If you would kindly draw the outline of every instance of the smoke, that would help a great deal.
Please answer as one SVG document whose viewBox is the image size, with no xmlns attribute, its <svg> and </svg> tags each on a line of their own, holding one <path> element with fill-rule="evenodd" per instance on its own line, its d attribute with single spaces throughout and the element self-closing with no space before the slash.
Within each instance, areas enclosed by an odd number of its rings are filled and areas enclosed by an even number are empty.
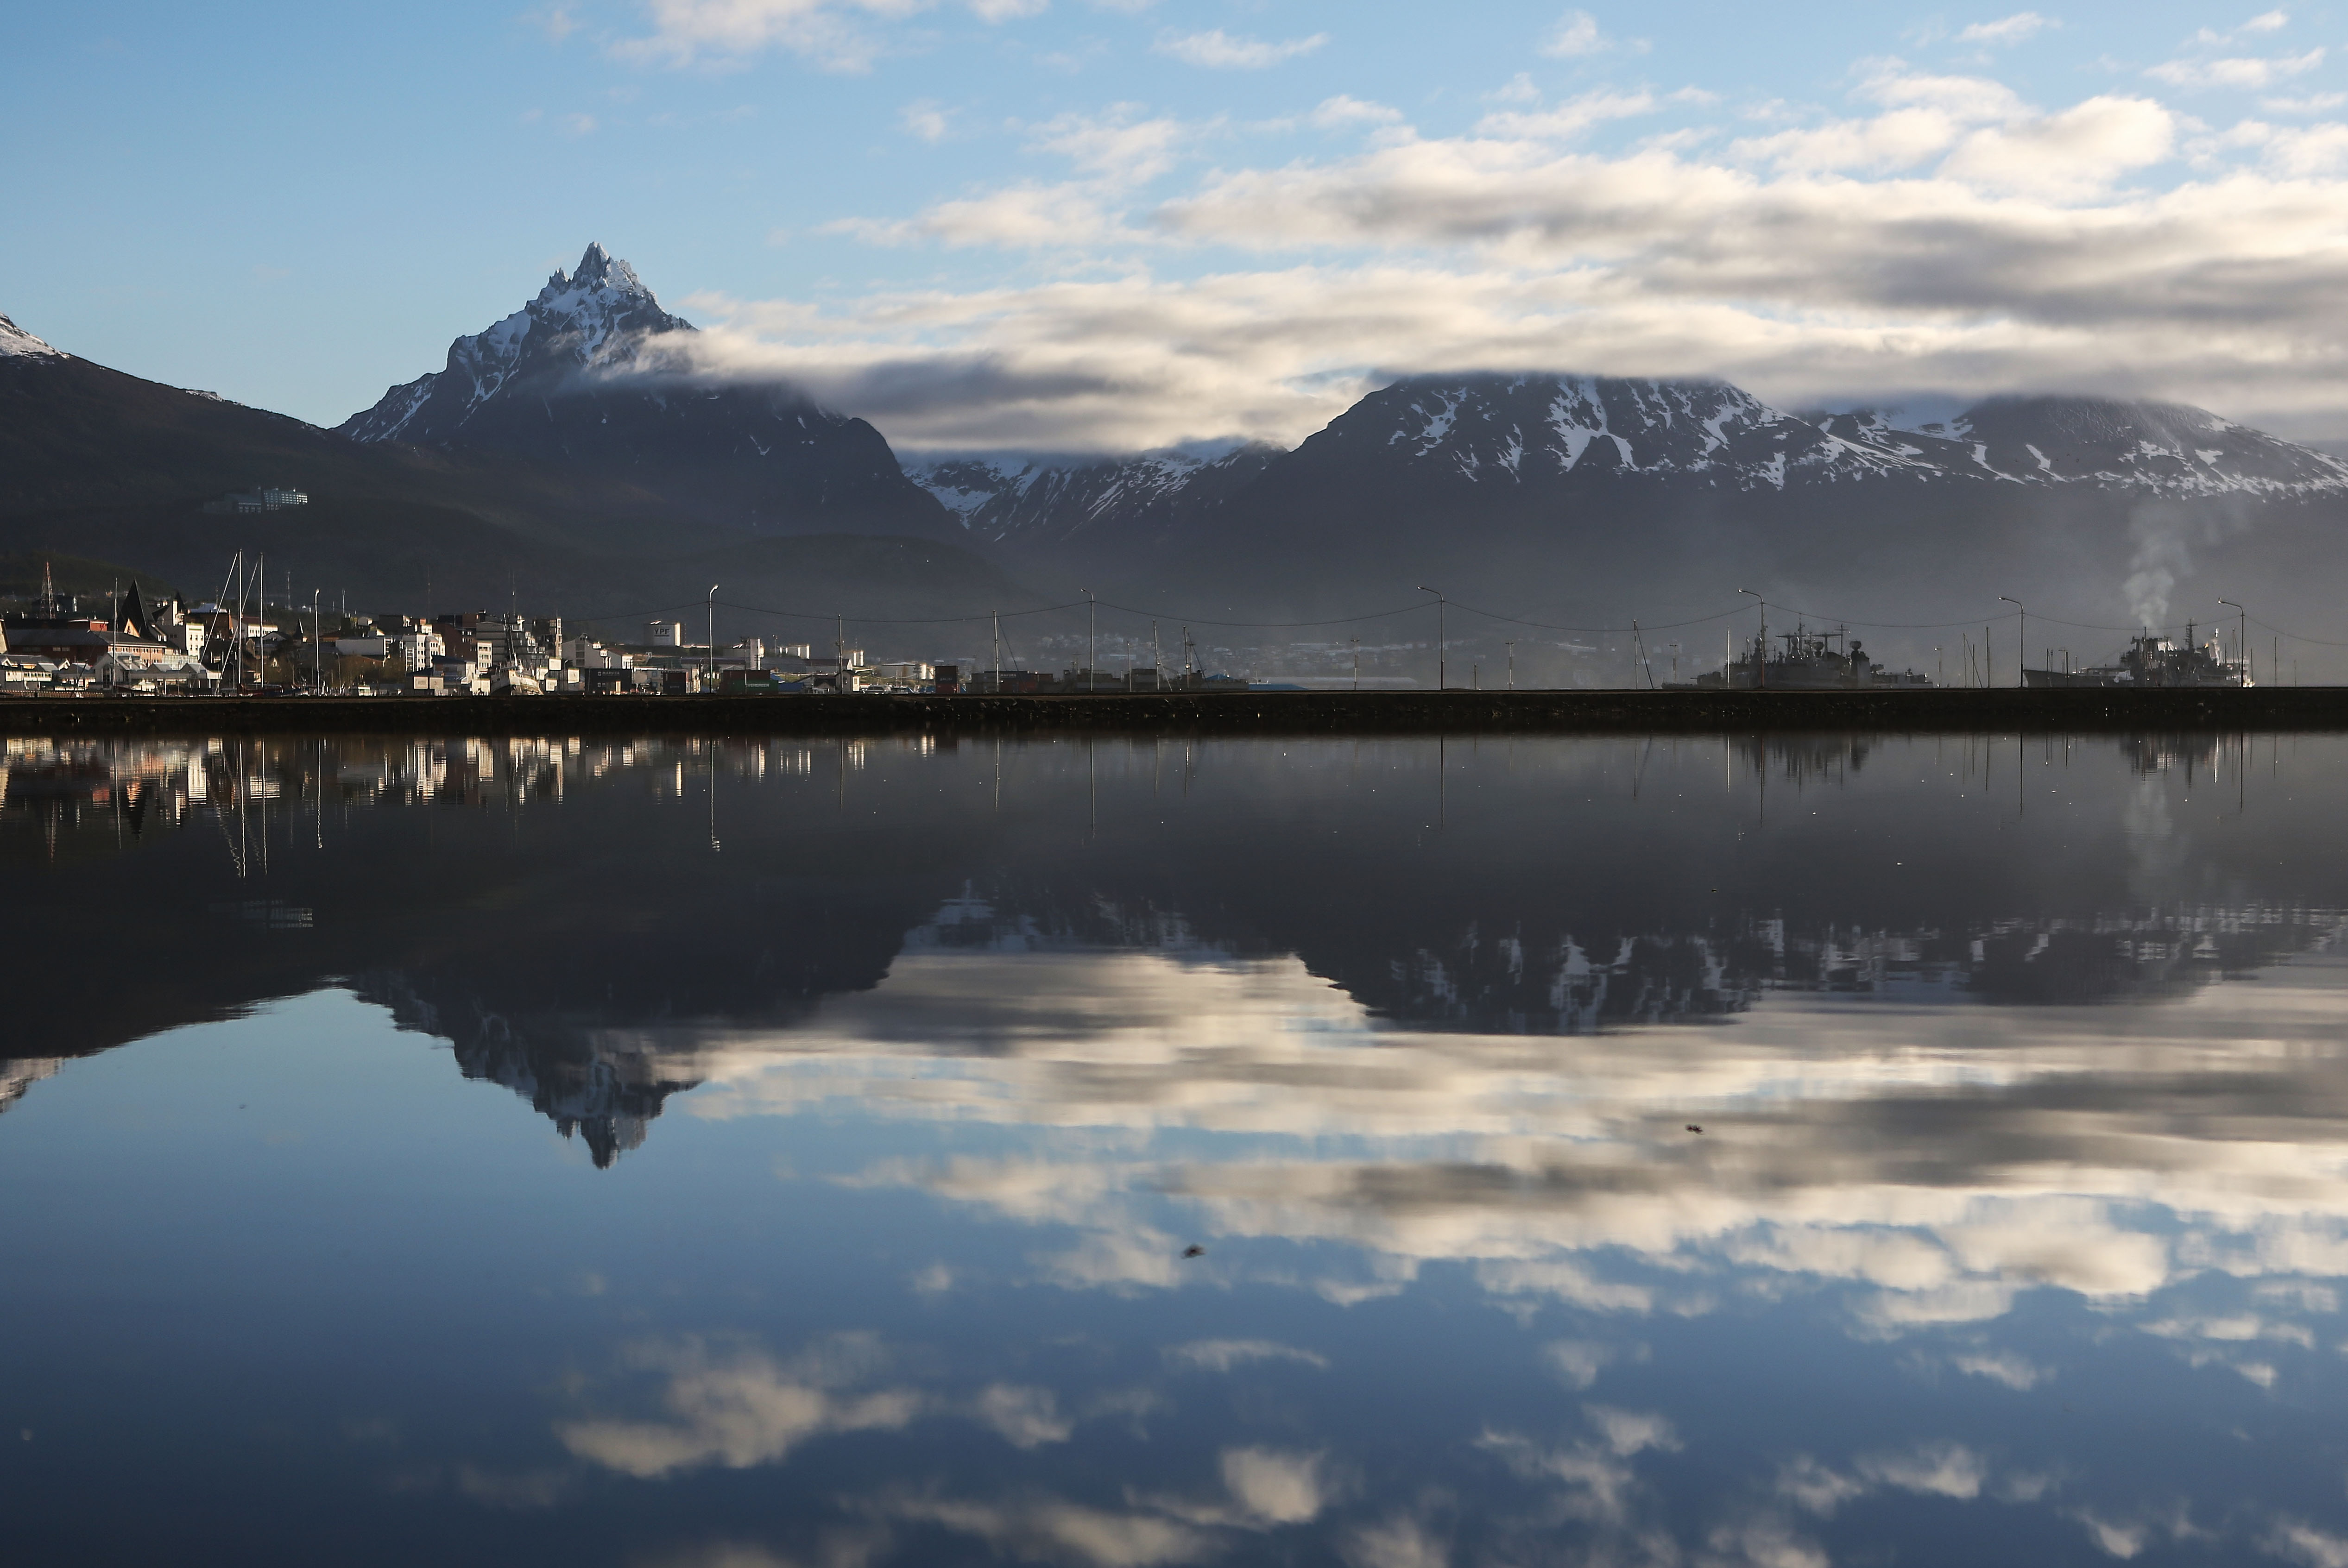
<svg viewBox="0 0 2348 1568">
<path fill-rule="evenodd" d="M 2192 569 L 2188 537 L 2190 523 L 2181 508 L 2170 503 L 2156 503 L 2140 507 L 2130 517 L 2129 529 L 2133 546 L 2129 574 L 2121 588 L 2134 622 L 2147 629 L 2165 625 L 2178 578 Z"/>
<path fill-rule="evenodd" d="M 2135 508 L 2128 522 L 2133 551 L 2122 592 L 2137 624 L 2147 629 L 2167 624 L 2176 589 L 2194 573 L 2195 549 L 2213 548 L 2248 530 L 2257 518 L 2258 502 L 2250 497 L 2232 495 L 2201 501 L 2190 507 L 2176 501 L 2153 501 Z"/>
</svg>

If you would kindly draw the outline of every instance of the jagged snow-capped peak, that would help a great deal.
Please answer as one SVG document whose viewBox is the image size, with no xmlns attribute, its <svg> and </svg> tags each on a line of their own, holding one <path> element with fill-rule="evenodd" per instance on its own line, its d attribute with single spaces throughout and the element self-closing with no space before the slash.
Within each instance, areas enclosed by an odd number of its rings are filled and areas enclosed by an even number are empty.
<svg viewBox="0 0 2348 1568">
<path fill-rule="evenodd" d="M 67 356 L 44 341 L 18 327 L 5 314 L 0 314 L 0 356 L 48 357 L 62 359 Z"/>
<path fill-rule="evenodd" d="M 453 341 L 444 370 L 391 389 L 376 405 L 347 421 L 343 430 L 358 440 L 435 440 L 447 438 L 510 384 L 529 379 L 536 386 L 576 376 L 644 368 L 646 344 L 667 334 L 694 333 L 694 324 L 666 312 L 630 266 L 596 242 L 589 244 L 573 273 L 558 268 L 530 303 L 483 331 Z"/>
</svg>

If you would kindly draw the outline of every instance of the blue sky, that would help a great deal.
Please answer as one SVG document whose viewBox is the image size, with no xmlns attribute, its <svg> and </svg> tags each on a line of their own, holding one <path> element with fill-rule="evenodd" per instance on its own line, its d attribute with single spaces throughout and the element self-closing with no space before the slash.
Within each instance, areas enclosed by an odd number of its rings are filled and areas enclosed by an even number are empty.
<svg viewBox="0 0 2348 1568">
<path fill-rule="evenodd" d="M 1780 403 L 2049 386 L 2182 397 L 2304 437 L 2348 435 L 2337 302 L 2348 276 L 2348 126 L 2341 22 L 2331 9 L 2159 5 L 1931 10 L 1852 5 L 1448 7 L 1054 0 L 592 0 L 571 5 L 93 5 L 30 9 L 15 18 L 0 91 L 10 170 L 0 234 L 0 310 L 64 349 L 139 374 L 332 423 L 440 362 L 451 336 L 489 325 L 598 238 L 708 334 L 709 373 L 792 374 L 911 446 L 1122 446 L 1248 434 L 1295 440 L 1385 374 L 1471 366 L 1726 375 Z"/>
</svg>

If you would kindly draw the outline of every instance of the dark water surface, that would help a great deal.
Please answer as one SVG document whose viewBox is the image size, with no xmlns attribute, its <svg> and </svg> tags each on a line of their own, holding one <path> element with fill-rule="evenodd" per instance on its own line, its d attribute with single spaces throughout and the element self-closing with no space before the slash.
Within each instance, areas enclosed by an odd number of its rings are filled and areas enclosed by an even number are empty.
<svg viewBox="0 0 2348 1568">
<path fill-rule="evenodd" d="M 315 741 L 11 745 L 1 764 L 0 1563 L 866 1567 L 909 1563 L 1659 1565 L 2348 1563 L 2348 738 L 2007 738 L 1027 744 Z"/>
</svg>

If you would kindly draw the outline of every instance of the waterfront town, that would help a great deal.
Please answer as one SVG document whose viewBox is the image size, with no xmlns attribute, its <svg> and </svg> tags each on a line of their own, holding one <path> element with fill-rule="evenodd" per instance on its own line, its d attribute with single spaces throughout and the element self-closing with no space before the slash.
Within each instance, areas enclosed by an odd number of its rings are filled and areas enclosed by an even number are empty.
<svg viewBox="0 0 2348 1568">
<path fill-rule="evenodd" d="M 1247 680 L 1203 671 L 1189 648 L 1179 671 L 1128 655 L 1122 670 L 1096 671 L 1082 663 L 1051 672 L 964 661 L 879 660 L 840 638 L 829 647 L 750 638 L 723 645 L 691 639 L 688 621 L 670 618 L 644 624 L 629 641 L 567 626 L 561 618 L 477 610 L 433 614 L 365 615 L 311 606 L 265 605 L 260 590 L 196 604 L 133 584 L 96 598 L 58 592 L 46 571 L 40 591 L 0 619 L 0 694 L 294 695 L 816 694 L 860 692 L 911 694 L 1109 692 L 1247 690 Z"/>
</svg>

